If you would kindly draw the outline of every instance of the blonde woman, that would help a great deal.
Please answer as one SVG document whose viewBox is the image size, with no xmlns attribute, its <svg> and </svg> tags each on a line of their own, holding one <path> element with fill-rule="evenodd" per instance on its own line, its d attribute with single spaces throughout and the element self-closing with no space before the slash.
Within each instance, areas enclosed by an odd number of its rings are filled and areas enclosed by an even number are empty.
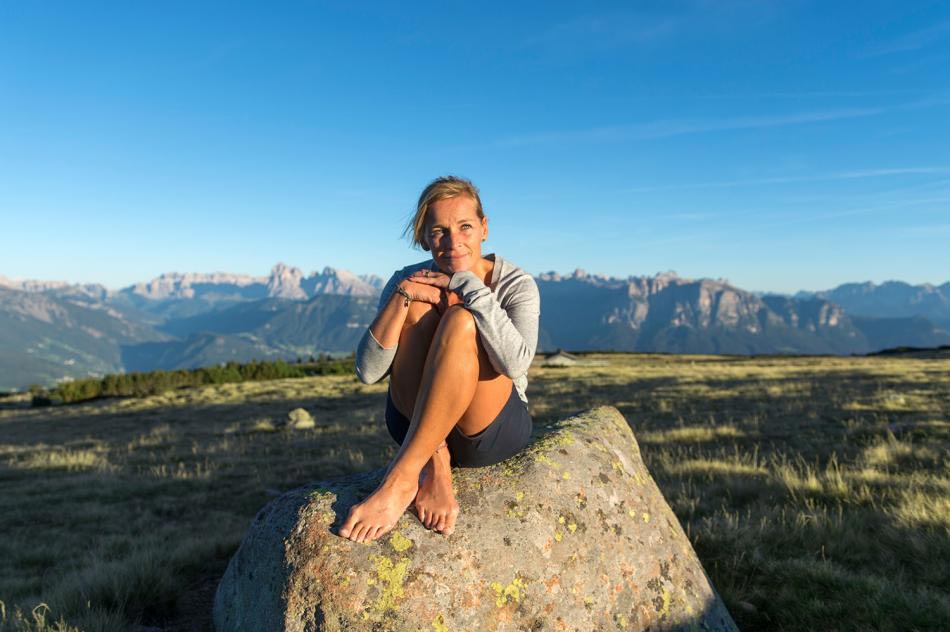
<svg viewBox="0 0 950 632">
<path fill-rule="evenodd" d="M 497 463 L 521 451 L 530 439 L 532 422 L 527 409 L 527 372 L 536 351 L 540 310 L 539 290 L 532 276 L 496 254 L 482 255 L 482 245 L 488 237 L 488 224 L 476 186 L 462 178 L 449 176 L 436 179 L 420 195 L 415 215 L 406 230 L 414 244 L 431 253 L 431 259 L 397 270 L 382 291 L 378 314 L 359 343 L 355 372 L 364 383 L 374 383 L 390 375 L 386 422 L 391 435 L 401 446 L 376 491 L 352 508 L 339 533 L 343 537 L 360 542 L 375 540 L 390 531 L 410 504 L 425 527 L 446 535 L 453 533 L 459 509 L 452 486 L 451 467 L 476 467 Z"/>
</svg>

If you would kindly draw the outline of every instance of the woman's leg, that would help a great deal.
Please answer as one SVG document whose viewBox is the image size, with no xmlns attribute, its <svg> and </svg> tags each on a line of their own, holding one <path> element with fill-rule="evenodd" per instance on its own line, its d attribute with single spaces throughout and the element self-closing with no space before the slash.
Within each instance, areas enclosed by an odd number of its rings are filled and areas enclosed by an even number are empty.
<svg viewBox="0 0 950 632">
<path fill-rule="evenodd" d="M 358 541 L 377 539 L 390 530 L 417 493 L 419 473 L 433 456 L 452 428 L 457 424 L 461 432 L 471 435 L 484 430 L 501 410 L 510 393 L 511 381 L 493 370 L 478 340 L 476 327 L 471 313 L 458 305 L 448 309 L 440 320 L 428 352 L 411 418 L 409 432 L 379 488 L 367 499 L 353 508 L 340 530 L 341 536 Z M 447 517 L 441 522 L 443 531 L 449 531 L 451 527 Z M 441 472 L 435 470 L 434 475 L 443 476 Z"/>
<path fill-rule="evenodd" d="M 410 305 L 404 326 L 399 338 L 397 352 L 390 371 L 390 393 L 396 408 L 405 416 L 411 419 L 429 348 L 440 322 L 441 316 L 432 304 L 414 300 Z"/>
<path fill-rule="evenodd" d="M 465 331 L 460 340 L 475 340 L 476 352 L 472 357 L 470 347 L 464 361 L 477 365 L 477 379 L 473 395 L 456 426 L 463 434 L 474 435 L 482 431 L 496 418 L 507 402 L 513 386 L 510 379 L 497 373 L 492 366 L 476 332 L 474 320 L 470 313 L 460 308 L 455 308 L 462 311 L 455 316 L 464 320 L 459 328 Z M 444 442 L 423 468 L 423 479 L 414 502 L 415 508 L 421 522 L 427 527 L 448 535 L 453 532 L 459 509 L 453 490 L 450 465 L 452 456 Z M 439 408 L 441 398 L 450 397 L 454 393 L 453 386 L 440 388 L 432 377 L 443 374 L 445 360 L 436 353 L 430 355 L 428 366 L 435 367 L 428 376 L 424 366 L 420 388 L 416 395 L 416 404 L 408 416 L 412 418 L 417 406 L 423 406 L 418 416 L 420 425 L 433 413 L 424 410 L 430 403 Z"/>
<path fill-rule="evenodd" d="M 390 394 L 394 407 L 407 419 L 411 420 L 430 345 L 440 322 L 441 316 L 432 304 L 414 301 L 410 306 L 390 375 Z M 451 455 L 444 441 L 423 468 L 417 493 L 413 501 L 416 513 L 424 526 L 445 532 L 448 525 L 453 527 L 458 511 L 458 505 L 452 488 L 450 467 Z"/>
</svg>

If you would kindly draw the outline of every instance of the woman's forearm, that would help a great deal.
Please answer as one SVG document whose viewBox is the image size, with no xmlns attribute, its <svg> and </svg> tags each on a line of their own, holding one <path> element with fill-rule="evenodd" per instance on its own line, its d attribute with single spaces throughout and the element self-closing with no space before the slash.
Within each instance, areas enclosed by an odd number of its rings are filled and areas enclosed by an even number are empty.
<svg viewBox="0 0 950 632">
<path fill-rule="evenodd" d="M 392 294 L 387 302 L 379 312 L 376 318 L 370 326 L 370 331 L 382 347 L 388 349 L 397 345 L 408 311 L 405 297 L 396 290 Z M 401 283 L 404 288 L 409 283 Z"/>
</svg>

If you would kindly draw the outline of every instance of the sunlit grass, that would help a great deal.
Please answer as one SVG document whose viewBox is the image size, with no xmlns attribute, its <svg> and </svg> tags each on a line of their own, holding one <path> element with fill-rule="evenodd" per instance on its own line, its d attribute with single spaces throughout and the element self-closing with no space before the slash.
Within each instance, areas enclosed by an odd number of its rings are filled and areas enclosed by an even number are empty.
<svg viewBox="0 0 950 632">
<path fill-rule="evenodd" d="M 939 629 L 950 613 L 950 361 L 891 358 L 779 358 L 603 354 L 586 357 L 598 363 L 562 369 L 532 368 L 528 396 L 537 427 L 596 405 L 616 405 L 631 424 L 648 467 L 688 533 L 706 569 L 742 629 Z M 80 406 L 0 410 L 0 600 L 0 630 L 123 630 L 138 626 L 208 628 L 214 587 L 254 515 L 270 498 L 298 485 L 383 466 L 396 451 L 382 424 L 386 384 L 364 386 L 350 376 L 325 376 L 281 381 L 203 386 L 139 399 L 94 401 Z M 294 431 L 284 422 L 295 408 L 306 408 L 318 422 L 315 428 Z"/>
</svg>

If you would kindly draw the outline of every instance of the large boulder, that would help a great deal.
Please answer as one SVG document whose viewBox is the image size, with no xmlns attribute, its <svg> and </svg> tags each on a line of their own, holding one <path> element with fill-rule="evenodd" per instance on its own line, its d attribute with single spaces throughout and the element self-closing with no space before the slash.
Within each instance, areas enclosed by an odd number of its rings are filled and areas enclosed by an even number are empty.
<svg viewBox="0 0 950 632">
<path fill-rule="evenodd" d="M 673 629 L 734 630 L 736 626 L 710 583 L 683 530 L 644 465 L 631 429 L 615 407 L 601 407 L 560 422 L 516 457 L 491 467 L 454 471 L 461 514 L 454 534 L 447 537 L 427 530 L 408 511 L 389 535 L 374 543 L 356 544 L 334 534 L 351 506 L 376 488 L 381 471 L 293 490 L 270 503 L 257 515 L 219 585 L 213 611 L 217 631 L 414 630 L 662 630 Z"/>
</svg>

